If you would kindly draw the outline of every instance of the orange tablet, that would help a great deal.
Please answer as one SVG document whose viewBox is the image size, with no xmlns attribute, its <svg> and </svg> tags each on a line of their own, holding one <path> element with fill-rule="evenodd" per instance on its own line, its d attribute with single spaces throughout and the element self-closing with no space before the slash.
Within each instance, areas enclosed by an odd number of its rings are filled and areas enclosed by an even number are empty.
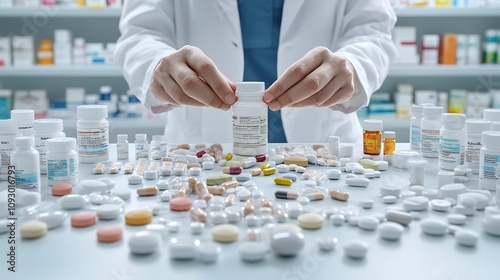
<svg viewBox="0 0 500 280">
<path fill-rule="evenodd" d="M 192 205 L 192 199 L 191 199 L 187 197 L 179 197 L 172 199 L 169 204 L 170 204 L 170 209 L 174 211 L 187 211 L 191 209 Z"/>
<path fill-rule="evenodd" d="M 97 230 L 97 238 L 99 242 L 108 243 L 116 242 L 117 241 L 121 240 L 123 236 L 123 231 L 121 227 L 117 226 L 104 226 L 106 227 L 102 227 Z"/>
<path fill-rule="evenodd" d="M 73 214 L 71 217 L 71 223 L 73 227 L 87 227 L 95 224 L 96 222 L 96 214 L 93 212 L 78 212 L 80 213 Z"/>
<path fill-rule="evenodd" d="M 51 189 L 53 195 L 56 196 L 63 196 L 72 192 L 72 185 L 67 183 L 57 183 L 59 184 L 55 184 Z"/>
</svg>

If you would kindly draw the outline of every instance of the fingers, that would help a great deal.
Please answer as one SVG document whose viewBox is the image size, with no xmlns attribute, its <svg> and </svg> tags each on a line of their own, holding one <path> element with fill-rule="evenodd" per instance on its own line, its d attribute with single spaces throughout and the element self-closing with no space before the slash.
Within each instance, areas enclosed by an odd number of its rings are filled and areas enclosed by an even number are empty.
<svg viewBox="0 0 500 280">
<path fill-rule="evenodd" d="M 151 88 L 155 96 L 159 101 L 175 105 L 205 106 L 204 104 L 192 98 L 185 94 L 181 88 L 170 75 L 165 75 L 160 79 L 154 81 Z"/>
</svg>

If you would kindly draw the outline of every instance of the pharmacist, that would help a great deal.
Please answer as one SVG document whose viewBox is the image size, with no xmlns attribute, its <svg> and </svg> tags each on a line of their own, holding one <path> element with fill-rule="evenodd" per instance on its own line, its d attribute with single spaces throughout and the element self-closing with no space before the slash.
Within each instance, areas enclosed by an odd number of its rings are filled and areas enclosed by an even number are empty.
<svg viewBox="0 0 500 280">
<path fill-rule="evenodd" d="M 329 135 L 339 135 L 342 142 L 358 142 L 363 131 L 356 114 L 357 109 L 366 106 L 372 93 L 379 88 L 386 76 L 395 51 L 391 36 L 396 17 L 389 0 L 199 0 L 151 0 L 146 1 L 125 1 L 120 22 L 121 36 L 118 41 L 116 55 L 131 90 L 153 113 L 168 112 L 165 134 L 168 142 L 191 143 L 232 142 L 232 123 L 230 106 L 236 101 L 234 91 L 236 81 L 264 81 L 267 88 L 264 99 L 274 113 L 269 115 L 269 142 L 311 143 L 326 142 Z"/>
</svg>

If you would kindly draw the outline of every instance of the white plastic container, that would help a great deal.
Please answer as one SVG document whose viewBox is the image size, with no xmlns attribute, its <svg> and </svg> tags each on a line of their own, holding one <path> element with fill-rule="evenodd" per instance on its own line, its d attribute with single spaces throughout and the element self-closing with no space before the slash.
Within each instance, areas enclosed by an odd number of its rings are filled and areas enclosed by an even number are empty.
<svg viewBox="0 0 500 280">
<path fill-rule="evenodd" d="M 16 109 L 11 111 L 11 118 L 13 122 L 17 125 L 20 136 L 32 136 L 34 135 L 34 131 L 33 126 L 34 126 L 35 114 L 34 110 L 26 109 Z"/>
<path fill-rule="evenodd" d="M 268 135 L 268 106 L 263 100 L 265 86 L 263 82 L 237 82 L 236 93 L 238 100 L 232 107 L 233 115 L 233 153 L 245 156 L 255 156 L 267 153 Z"/>
<path fill-rule="evenodd" d="M 423 110 L 423 106 L 414 104 L 413 106 L 412 104 L 412 115 L 410 119 L 410 137 L 411 149 L 413 150 L 420 151 L 421 131 L 419 130 L 421 130 L 420 126 L 422 117 Z"/>
<path fill-rule="evenodd" d="M 466 133 L 465 140 L 465 165 L 473 170 L 474 173 L 479 173 L 480 151 L 482 146 L 481 137 L 482 132 L 489 130 L 490 126 L 490 121 L 481 119 L 468 119 L 465 123 L 465 129 Z"/>
<path fill-rule="evenodd" d="M 129 148 L 128 135 L 126 134 L 118 134 L 117 137 L 116 147 L 117 151 L 117 159 L 121 160 L 122 159 L 129 159 Z"/>
<path fill-rule="evenodd" d="M 150 144 L 150 156 L 149 156 L 151 160 L 159 160 L 163 157 L 166 156 L 166 143 L 163 135 L 152 135 L 152 140 Z"/>
<path fill-rule="evenodd" d="M 483 119 L 493 122 L 497 122 L 500 121 L 500 109 L 485 109 L 483 112 Z"/>
<path fill-rule="evenodd" d="M 47 174 L 47 168 L 46 151 L 47 153 L 46 144 L 46 140 L 53 138 L 60 137 L 65 137 L 65 133 L 63 131 L 63 121 L 60 119 L 47 118 L 45 119 L 39 119 L 34 121 L 34 126 L 35 148 L 39 152 L 40 158 L 40 169 L 42 175 Z"/>
<path fill-rule="evenodd" d="M 58 138 L 54 138 L 46 140 L 47 149 L 47 153 L 48 181 L 49 185 L 52 186 L 58 183 L 67 183 L 75 186 L 78 182 L 78 156 L 76 142 L 76 138 L 60 137 Z"/>
<path fill-rule="evenodd" d="M 452 170 L 459 165 L 464 165 L 465 145 L 465 129 L 464 129 L 466 117 L 464 114 L 445 113 L 441 115 L 442 128 L 440 129 L 439 150 L 439 168 L 447 170 Z"/>
<path fill-rule="evenodd" d="M 101 161 L 105 161 L 109 159 L 109 123 L 107 119 L 108 115 L 107 107 L 102 105 L 82 105 L 77 107 L 77 144 L 78 148 L 79 162 L 84 163 L 95 163 Z"/>
<path fill-rule="evenodd" d="M 329 136 L 329 146 L 328 151 L 330 154 L 338 157 L 339 155 L 339 151 L 340 137 L 336 136 Z"/>
<path fill-rule="evenodd" d="M 40 191 L 41 180 L 40 177 L 40 170 L 39 153 L 34 147 L 34 137 L 17 137 L 15 140 L 15 147 L 11 155 L 11 164 L 15 169 L 15 187 L 32 191 Z"/>
<path fill-rule="evenodd" d="M 480 150 L 479 182 L 480 188 L 493 191 L 496 189 L 496 183 L 500 176 L 500 168 L 497 168 L 497 165 L 500 161 L 500 132 L 492 131 L 486 131 L 482 133 L 481 143 L 482 141 L 483 146 Z"/>
<path fill-rule="evenodd" d="M 1 165 L 0 180 L 7 180 L 8 174 L 8 168 L 11 162 L 11 154 L 14 148 L 15 144 L 15 139 L 18 135 L 18 131 L 17 127 L 12 120 L 0 120 L 0 151 Z"/>
<path fill-rule="evenodd" d="M 491 131 L 500 131 L 500 121 L 493 121 L 495 122 L 491 122 Z"/>
<path fill-rule="evenodd" d="M 136 134 L 134 143 L 135 145 L 135 157 L 136 159 L 143 158 L 148 158 L 149 156 L 149 144 L 147 140 L 147 135 L 145 134 Z"/>
<path fill-rule="evenodd" d="M 441 125 L 441 120 L 440 118 L 444 108 L 435 106 L 437 107 L 423 107 L 423 117 L 421 120 L 421 135 L 420 152 L 421 156 L 431 158 L 437 158 L 439 155 L 439 140 Z"/>
</svg>

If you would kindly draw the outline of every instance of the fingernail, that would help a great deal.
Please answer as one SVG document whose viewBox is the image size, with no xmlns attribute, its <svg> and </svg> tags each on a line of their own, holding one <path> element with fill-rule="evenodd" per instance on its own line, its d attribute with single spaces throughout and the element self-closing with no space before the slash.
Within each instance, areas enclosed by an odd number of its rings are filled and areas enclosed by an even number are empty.
<svg viewBox="0 0 500 280">
<path fill-rule="evenodd" d="M 224 103 L 220 106 L 220 110 L 221 109 L 225 111 L 228 111 L 230 108 L 230 106 Z"/>
<path fill-rule="evenodd" d="M 272 94 L 266 93 L 265 92 L 264 98 L 263 98 L 265 102 L 268 102 L 272 100 L 273 98 Z"/>
<path fill-rule="evenodd" d="M 271 110 L 275 111 L 279 110 L 281 106 L 279 102 L 276 100 L 272 101 L 270 104 L 269 102 L 269 106 Z"/>
<path fill-rule="evenodd" d="M 231 94 L 227 94 L 225 97 L 225 100 L 227 104 L 233 104 L 236 100 L 235 96 Z"/>
</svg>

